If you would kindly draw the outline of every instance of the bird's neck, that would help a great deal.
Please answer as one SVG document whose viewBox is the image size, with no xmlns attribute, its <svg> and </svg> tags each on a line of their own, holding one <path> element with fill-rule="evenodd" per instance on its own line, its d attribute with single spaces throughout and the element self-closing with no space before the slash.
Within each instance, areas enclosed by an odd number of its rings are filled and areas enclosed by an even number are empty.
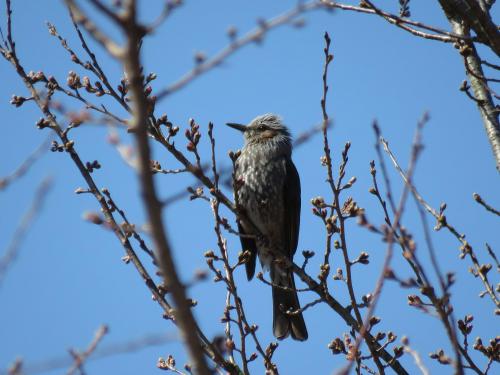
<svg viewBox="0 0 500 375">
<path fill-rule="evenodd" d="M 292 150 L 291 141 L 289 137 L 275 137 L 271 139 L 249 140 L 245 141 L 244 151 L 248 151 L 260 153 L 263 157 L 271 159 L 278 156 L 291 156 Z"/>
</svg>

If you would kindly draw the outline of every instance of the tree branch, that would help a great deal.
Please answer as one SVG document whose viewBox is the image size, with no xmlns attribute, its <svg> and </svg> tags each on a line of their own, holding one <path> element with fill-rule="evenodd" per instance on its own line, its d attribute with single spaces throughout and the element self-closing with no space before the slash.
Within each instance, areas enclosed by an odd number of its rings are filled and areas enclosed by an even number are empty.
<svg viewBox="0 0 500 375">
<path fill-rule="evenodd" d="M 9 267 L 17 256 L 22 242 L 28 230 L 31 226 L 35 218 L 40 212 L 52 184 L 52 177 L 46 177 L 39 185 L 34 196 L 31 206 L 22 219 L 18 227 L 17 227 L 10 243 L 6 250 L 0 259 L 0 287 Z"/>
<path fill-rule="evenodd" d="M 44 153 L 48 151 L 51 137 L 47 137 L 20 165 L 12 172 L 8 175 L 4 177 L 0 178 L 0 191 L 5 190 L 13 181 L 18 179 L 25 175 L 31 167 Z"/>
<path fill-rule="evenodd" d="M 466 66 L 466 72 L 475 96 L 476 101 L 483 123 L 489 141 L 496 161 L 496 168 L 500 173 L 500 127 L 498 110 L 493 101 L 487 81 L 478 77 L 485 77 L 481 64 L 481 60 L 473 43 L 469 41 L 465 41 L 465 48 L 461 48 L 461 53 L 463 54 Z M 449 0 L 439 0 L 442 6 L 454 32 L 460 35 L 469 36 L 469 31 L 450 9 Z"/>
<path fill-rule="evenodd" d="M 144 205 L 146 209 L 160 267 L 168 292 L 172 294 L 175 305 L 174 317 L 178 323 L 187 346 L 197 374 L 206 375 L 210 374 L 196 330 L 197 325 L 193 316 L 190 304 L 186 297 L 185 288 L 179 279 L 176 267 L 173 260 L 171 248 L 167 238 L 162 217 L 162 206 L 157 197 L 150 165 L 151 161 L 148 131 L 149 117 L 148 102 L 144 93 L 143 80 L 141 76 L 141 68 L 139 47 L 143 35 L 142 30 L 137 21 L 135 0 L 129 0 L 126 4 L 124 21 L 121 25 L 127 37 L 123 62 L 130 84 L 133 117 L 131 123 L 136 142 L 138 153 L 138 171 Z"/>
<path fill-rule="evenodd" d="M 183 88 L 196 78 L 206 72 L 218 66 L 230 56 L 243 47 L 251 43 L 260 41 L 266 34 L 270 30 L 289 23 L 303 13 L 322 7 L 322 3 L 318 1 L 311 1 L 304 4 L 299 2 L 299 5 L 288 11 L 271 19 L 263 21 L 256 29 L 252 30 L 240 38 L 231 41 L 229 45 L 217 53 L 211 58 L 202 62 L 178 80 L 157 93 L 158 101 L 169 95 Z"/>
</svg>

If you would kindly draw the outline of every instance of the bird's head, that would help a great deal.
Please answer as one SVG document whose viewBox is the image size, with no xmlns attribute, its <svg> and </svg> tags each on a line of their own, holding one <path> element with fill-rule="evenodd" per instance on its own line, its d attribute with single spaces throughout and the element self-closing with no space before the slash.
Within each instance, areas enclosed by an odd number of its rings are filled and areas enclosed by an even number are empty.
<svg viewBox="0 0 500 375">
<path fill-rule="evenodd" d="M 244 125 L 236 123 L 227 123 L 227 125 L 244 133 L 246 144 L 259 143 L 274 143 L 274 142 L 290 144 L 291 142 L 291 136 L 286 126 L 282 122 L 281 118 L 274 114 L 265 114 L 257 117 L 251 121 L 248 125 Z"/>
</svg>

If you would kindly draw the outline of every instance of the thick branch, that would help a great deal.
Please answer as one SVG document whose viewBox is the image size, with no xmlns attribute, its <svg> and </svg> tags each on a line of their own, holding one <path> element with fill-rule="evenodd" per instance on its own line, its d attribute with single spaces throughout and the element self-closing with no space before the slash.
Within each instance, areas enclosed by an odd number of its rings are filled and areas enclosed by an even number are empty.
<svg viewBox="0 0 500 375">
<path fill-rule="evenodd" d="M 18 74 L 29 91 L 35 102 L 43 114 L 50 127 L 58 136 L 64 146 L 64 150 L 68 153 L 88 186 L 89 190 L 98 202 L 107 222 L 110 226 L 126 252 L 128 257 L 134 265 L 137 270 L 155 299 L 163 309 L 166 317 L 171 318 L 172 308 L 161 293 L 135 252 L 127 236 L 117 223 L 110 208 L 107 203 L 105 198 L 98 188 L 96 184 L 76 150 L 74 146 L 74 142 L 69 140 L 67 133 L 62 128 L 50 110 L 45 101 L 40 95 L 24 69 L 20 64 L 14 49 L 13 50 L 14 42 L 9 44 L 10 49 L 0 48 L 0 52 L 5 59 L 11 63 Z M 230 373 L 233 373 L 234 366 L 226 362 L 217 350 L 205 336 L 197 325 L 195 330 L 203 344 L 203 349 L 208 356 Z M 10 24 L 10 2 L 7 2 L 8 8 L 8 24 Z M 10 30 L 7 39 L 12 40 Z M 174 324 L 179 324 L 175 320 Z"/>
<path fill-rule="evenodd" d="M 127 40 L 123 62 L 130 84 L 133 117 L 132 122 L 139 158 L 138 170 L 144 204 L 146 209 L 161 271 L 168 291 L 172 294 L 176 308 L 174 315 L 186 342 L 197 374 L 206 375 L 210 374 L 196 330 L 197 325 L 193 316 L 190 304 L 186 297 L 185 288 L 178 276 L 176 267 L 173 260 L 171 248 L 167 238 L 162 217 L 162 206 L 157 196 L 150 164 L 150 149 L 148 135 L 148 103 L 143 88 L 143 81 L 141 75 L 141 70 L 139 45 L 143 35 L 136 19 L 136 4 L 134 0 L 130 0 L 127 5 L 126 22 L 123 26 L 127 36 Z"/>
<path fill-rule="evenodd" d="M 497 27 L 492 20 L 490 15 L 487 9 L 482 9 L 478 1 L 476 0 L 438 0 L 445 12 L 447 17 L 454 22 L 459 23 L 464 23 L 474 31 L 480 40 L 481 40 L 487 45 L 500 57 L 500 33 Z M 464 34 L 461 33 L 453 27 L 455 32 L 458 34 Z"/>
<path fill-rule="evenodd" d="M 484 75 L 481 64 L 481 60 L 473 43 L 466 43 L 467 49 L 463 51 L 464 57 L 464 61 L 466 65 L 466 72 L 475 96 L 477 106 L 483 121 L 483 124 L 495 158 L 497 170 L 500 171 L 500 125 L 498 115 L 498 110 L 493 101 L 487 81 L 483 79 Z M 440 0 L 444 10 L 455 33 L 469 37 L 469 32 L 462 22 L 458 21 L 455 14 L 450 12 L 447 6 L 442 4 L 447 4 L 448 0 Z"/>
</svg>

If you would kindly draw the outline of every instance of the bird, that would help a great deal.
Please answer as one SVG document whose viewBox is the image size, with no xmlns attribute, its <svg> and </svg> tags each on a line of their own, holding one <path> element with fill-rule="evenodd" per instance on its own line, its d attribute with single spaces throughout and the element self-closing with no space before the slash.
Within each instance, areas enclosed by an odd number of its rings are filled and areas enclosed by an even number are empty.
<svg viewBox="0 0 500 375">
<path fill-rule="evenodd" d="M 258 116 L 246 125 L 235 123 L 226 124 L 244 134 L 244 145 L 234 164 L 235 172 L 234 196 L 237 207 L 246 219 L 238 220 L 238 229 L 243 250 L 249 251 L 250 255 L 245 264 L 247 279 L 251 280 L 255 273 L 257 255 L 264 271 L 269 271 L 272 284 L 273 314 L 273 333 L 276 338 L 282 340 L 290 335 L 294 340 L 303 341 L 307 340 L 308 334 L 295 286 L 293 271 L 284 267 L 279 260 L 281 256 L 291 261 L 297 249 L 300 223 L 301 197 L 300 177 L 292 160 L 292 139 L 289 131 L 278 115 L 268 113 Z M 255 226 L 260 233 L 254 233 Z"/>
</svg>

